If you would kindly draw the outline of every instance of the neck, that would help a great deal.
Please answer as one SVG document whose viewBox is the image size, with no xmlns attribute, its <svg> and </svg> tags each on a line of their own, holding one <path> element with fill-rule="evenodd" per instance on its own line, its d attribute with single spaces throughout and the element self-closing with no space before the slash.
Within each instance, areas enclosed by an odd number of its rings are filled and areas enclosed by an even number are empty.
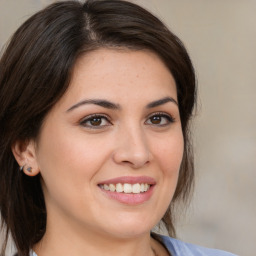
<svg viewBox="0 0 256 256">
<path fill-rule="evenodd" d="M 53 228 L 49 225 L 43 238 L 34 248 L 34 249 L 38 256 L 53 256 L 58 255 L 67 256 L 71 255 L 82 256 L 86 255 L 103 256 L 113 256 L 117 255 L 128 256 L 158 256 L 155 247 L 153 240 L 150 236 L 150 231 L 146 233 L 139 235 L 120 238 L 98 232 L 98 233 L 89 229 L 71 229 L 62 225 Z"/>
</svg>

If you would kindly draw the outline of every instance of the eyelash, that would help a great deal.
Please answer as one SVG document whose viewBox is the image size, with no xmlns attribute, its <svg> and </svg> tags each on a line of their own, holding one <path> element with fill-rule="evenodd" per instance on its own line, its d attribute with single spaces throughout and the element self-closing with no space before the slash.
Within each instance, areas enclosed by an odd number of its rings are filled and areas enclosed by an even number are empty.
<svg viewBox="0 0 256 256">
<path fill-rule="evenodd" d="M 94 115 L 90 115 L 86 117 L 79 122 L 80 124 L 81 125 L 87 128 L 92 129 L 100 129 L 100 128 L 108 126 L 112 124 L 110 121 L 109 117 L 105 115 L 101 114 L 92 114 Z M 92 122 L 94 118 L 95 119 L 101 120 L 100 123 L 100 125 L 86 125 L 87 122 Z M 101 125 L 102 119 L 105 119 L 106 120 L 108 124 L 105 125 Z"/>
<path fill-rule="evenodd" d="M 169 114 L 167 114 L 163 112 L 157 112 L 159 113 L 154 113 L 150 115 L 147 119 L 147 120 L 151 120 L 149 119 L 156 117 L 160 117 L 161 119 L 164 118 L 166 119 L 166 123 L 164 124 L 154 124 L 152 123 L 148 125 L 151 125 L 163 127 L 168 126 L 170 124 L 175 122 L 175 118 Z"/>
<path fill-rule="evenodd" d="M 84 127 L 91 129 L 99 129 L 112 125 L 112 124 L 109 117 L 107 115 L 99 114 L 94 114 L 86 117 L 78 123 Z M 163 127 L 167 126 L 172 123 L 176 121 L 175 120 L 170 114 L 168 114 L 161 112 L 157 112 L 159 113 L 154 113 L 149 116 L 145 122 L 145 124 L 150 125 L 152 125 L 158 127 Z M 160 117 L 160 123 L 164 117 L 166 119 L 166 123 L 162 124 L 156 124 L 152 123 L 152 118 L 156 118 L 154 117 Z M 100 122 L 99 125 L 92 125 L 92 123 L 89 124 L 91 125 L 89 125 L 85 123 L 92 122 L 93 122 L 93 119 Z M 103 118 L 107 123 L 108 124 L 101 125 Z M 151 123 L 147 124 L 148 120 L 151 120 Z"/>
</svg>

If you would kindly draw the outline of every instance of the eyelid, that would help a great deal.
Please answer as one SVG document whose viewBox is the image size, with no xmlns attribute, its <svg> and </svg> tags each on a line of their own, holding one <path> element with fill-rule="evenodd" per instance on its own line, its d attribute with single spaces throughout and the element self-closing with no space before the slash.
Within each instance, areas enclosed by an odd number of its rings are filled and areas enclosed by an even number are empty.
<svg viewBox="0 0 256 256">
<path fill-rule="evenodd" d="M 108 115 L 100 113 L 95 113 L 97 114 L 91 114 L 87 116 L 84 117 L 78 121 L 78 124 L 85 128 L 92 129 L 101 129 L 106 127 L 112 125 L 112 123 L 110 118 Z M 175 122 L 175 118 L 170 114 L 165 112 L 156 112 L 152 113 L 146 117 L 145 124 L 150 125 L 162 127 L 166 126 L 174 122 Z M 167 123 L 165 124 L 160 124 L 146 123 L 148 122 L 150 118 L 154 117 L 155 116 L 159 116 L 167 119 Z M 94 118 L 96 118 L 105 119 L 108 124 L 101 125 L 101 124 L 97 126 L 87 124 L 86 126 L 86 122 L 90 122 L 89 121 Z"/>
<path fill-rule="evenodd" d="M 147 117 L 145 122 L 147 122 L 147 120 L 155 116 L 159 116 L 167 118 L 169 122 L 169 124 L 171 123 L 175 122 L 176 121 L 174 117 L 172 117 L 174 116 L 170 114 L 165 112 L 155 112 L 153 113 L 152 113 Z M 163 125 L 155 125 L 158 126 L 162 126 L 169 125 L 167 124 Z"/>
<path fill-rule="evenodd" d="M 147 119 L 153 116 L 157 115 L 170 117 L 170 118 L 174 119 L 174 117 L 170 114 L 165 112 L 159 111 L 161 112 L 154 112 L 148 115 Z"/>
<path fill-rule="evenodd" d="M 112 124 L 110 120 L 110 117 L 108 115 L 104 114 L 100 114 L 96 113 L 98 114 L 91 114 L 82 118 L 83 119 L 80 119 L 78 123 L 85 128 L 94 129 L 98 129 L 103 128 L 108 126 Z M 87 125 L 87 126 L 84 124 L 94 118 L 101 118 L 106 120 L 109 124 L 109 125 L 105 125 L 93 126 Z"/>
</svg>

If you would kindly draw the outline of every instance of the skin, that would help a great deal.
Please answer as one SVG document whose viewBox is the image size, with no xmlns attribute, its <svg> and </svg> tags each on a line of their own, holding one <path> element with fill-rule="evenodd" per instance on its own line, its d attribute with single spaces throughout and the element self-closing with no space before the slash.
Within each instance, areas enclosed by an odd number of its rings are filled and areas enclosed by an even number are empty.
<svg viewBox="0 0 256 256">
<path fill-rule="evenodd" d="M 47 210 L 47 224 L 45 236 L 34 248 L 38 256 L 65 255 L 104 255 L 153 255 L 152 246 L 159 255 L 168 255 L 164 248 L 150 237 L 150 230 L 157 224 L 164 214 L 173 196 L 176 186 L 183 153 L 183 138 L 177 102 L 177 95 L 175 82 L 170 72 L 157 55 L 148 51 L 140 51 L 100 49 L 83 56 L 77 61 L 69 88 L 65 94 L 47 115 L 41 129 L 40 135 L 36 142 L 30 141 L 25 148 L 18 143 L 14 146 L 13 151 L 20 165 L 32 166 L 32 172 L 24 171 L 29 175 L 37 175 L 40 171 Z M 154 178 L 156 182 L 153 193 L 149 200 L 137 205 L 127 205 L 107 197 L 98 186 L 100 182 L 122 176 L 148 176 Z M 77 104 L 88 99 L 104 99 L 117 105 L 119 109 L 111 109 L 91 103 L 83 104 Z M 151 103 L 167 97 L 174 99 L 154 107 L 146 107 Z M 88 118 L 93 114 L 104 115 L 96 121 Z"/>
</svg>

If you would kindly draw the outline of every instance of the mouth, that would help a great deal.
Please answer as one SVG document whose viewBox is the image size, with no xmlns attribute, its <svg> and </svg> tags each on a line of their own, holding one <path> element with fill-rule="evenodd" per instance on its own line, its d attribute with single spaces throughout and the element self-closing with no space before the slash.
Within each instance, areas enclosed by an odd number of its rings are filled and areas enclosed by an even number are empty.
<svg viewBox="0 0 256 256">
<path fill-rule="evenodd" d="M 142 204 L 150 199 L 153 193 L 156 182 L 153 178 L 146 176 L 134 177 L 128 176 L 120 177 L 105 181 L 99 182 L 98 186 L 101 190 L 107 197 L 119 202 L 123 204 L 134 205 Z"/>
<path fill-rule="evenodd" d="M 109 183 L 111 184 L 99 184 L 99 187 L 104 190 L 114 192 L 120 193 L 131 194 L 129 193 L 136 194 L 143 193 L 148 191 L 152 185 L 147 183 L 138 183 L 134 184 L 126 183 L 119 183 L 115 184 Z"/>
</svg>

